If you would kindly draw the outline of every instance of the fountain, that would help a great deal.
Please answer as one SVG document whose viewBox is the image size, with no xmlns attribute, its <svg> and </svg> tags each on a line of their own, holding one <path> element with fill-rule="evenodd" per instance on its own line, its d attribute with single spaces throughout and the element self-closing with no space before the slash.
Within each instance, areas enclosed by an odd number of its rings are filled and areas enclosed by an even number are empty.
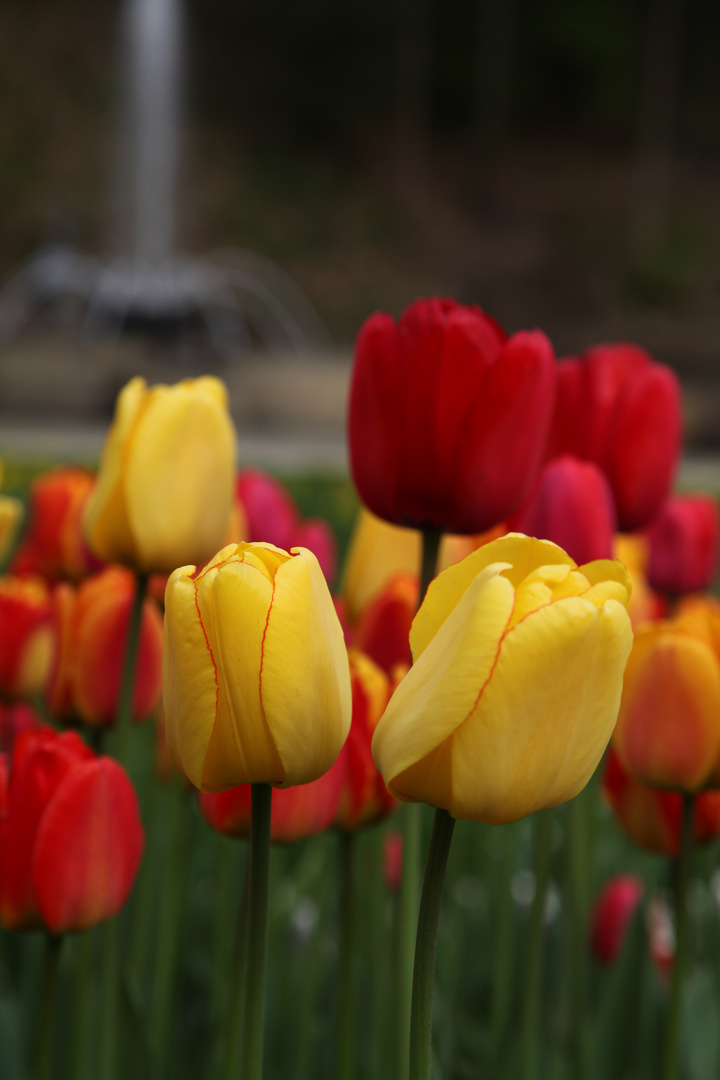
<svg viewBox="0 0 720 1080">
<path fill-rule="evenodd" d="M 123 19 L 124 97 L 114 251 L 110 260 L 95 259 L 66 244 L 49 244 L 29 258 L 0 289 L 0 345 L 10 343 L 43 307 L 64 304 L 79 312 L 79 328 L 84 335 L 115 338 L 132 332 L 174 343 L 200 342 L 220 356 L 260 344 L 272 352 L 298 352 L 328 345 L 328 335 L 315 310 L 294 281 L 273 262 L 249 251 L 234 250 L 203 258 L 184 257 L 176 253 L 175 239 L 177 182 L 180 151 L 181 64 L 183 51 L 182 16 L 179 0 L 127 0 Z"/>
</svg>

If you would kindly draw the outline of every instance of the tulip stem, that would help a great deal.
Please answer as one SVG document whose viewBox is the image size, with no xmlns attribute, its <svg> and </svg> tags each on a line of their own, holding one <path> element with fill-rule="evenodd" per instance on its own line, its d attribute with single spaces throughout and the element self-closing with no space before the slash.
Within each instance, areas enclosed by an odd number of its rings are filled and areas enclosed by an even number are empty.
<svg viewBox="0 0 720 1080">
<path fill-rule="evenodd" d="M 675 923 L 676 947 L 668 1012 L 663 1059 L 662 1080 L 675 1080 L 679 1075 L 684 979 L 688 947 L 688 924 L 687 899 L 694 849 L 694 826 L 695 796 L 685 794 L 683 799 L 681 839 L 679 853 L 676 861 L 675 898 Z"/>
<path fill-rule="evenodd" d="M 437 530 L 425 529 L 422 533 L 422 545 L 421 568 L 419 596 L 419 604 L 423 601 L 430 583 L 436 575 L 439 550 L 443 533 Z"/>
<path fill-rule="evenodd" d="M 340 997 L 339 1007 L 338 1067 L 337 1074 L 338 1080 L 351 1080 L 355 1072 L 354 1063 L 354 1021 L 355 999 L 354 988 L 356 927 L 354 898 L 355 894 L 355 838 L 353 832 L 339 831 L 341 888 L 340 909 L 339 993 Z"/>
<path fill-rule="evenodd" d="M 262 1075 L 268 921 L 269 868 L 271 811 L 271 786 L 263 783 L 253 783 L 249 864 L 249 896 L 245 996 L 241 1077 L 245 1080 L 261 1080 Z"/>
<path fill-rule="evenodd" d="M 37 1053 L 35 1069 L 35 1080 L 49 1080 L 52 1074 L 52 1065 L 56 1058 L 54 1051 L 54 1041 L 59 974 L 60 954 L 63 937 L 48 932 L 45 939 L 45 950 L 43 967 L 41 997 L 37 1030 Z"/>
<path fill-rule="evenodd" d="M 93 931 L 87 930 L 77 936 L 74 968 L 75 990 L 73 1005 L 72 1040 L 71 1046 L 72 1064 L 70 1075 L 78 1080 L 82 1080 L 86 1073 L 91 999 L 93 988 L 93 947 L 95 936 Z"/>
<path fill-rule="evenodd" d="M 249 915 L 250 868 L 249 857 L 245 867 L 245 878 L 243 886 L 234 955 L 228 1012 L 227 1034 L 224 1047 L 223 1080 L 234 1080 L 238 1072 L 239 1056 L 243 1031 L 247 973 L 247 960 Z"/>
<path fill-rule="evenodd" d="M 425 871 L 419 909 L 412 991 L 409 1080 L 430 1080 L 432 1053 L 432 1003 L 437 936 L 444 879 L 455 820 L 446 810 L 438 808 L 435 815 Z"/>
<path fill-rule="evenodd" d="M 536 1067 L 542 966 L 543 938 L 547 892 L 550 876 L 554 817 L 551 810 L 543 810 L 535 813 L 533 820 L 533 854 L 535 886 L 529 922 L 524 979 L 523 1019 L 520 1076 L 521 1080 L 534 1080 Z"/>
<path fill-rule="evenodd" d="M 118 915 L 106 921 L 103 934 L 103 965 L 101 999 L 100 1040 L 100 1056 L 101 1060 L 99 1075 L 103 1080 L 114 1080 L 118 1072 L 118 1019 L 120 995 L 119 990 L 120 972 Z"/>
<path fill-rule="evenodd" d="M 147 584 L 147 575 L 138 574 L 136 578 L 136 587 L 128 626 L 114 737 L 114 749 L 117 760 L 123 765 L 127 765 L 129 732 L 132 720 L 133 693 L 140 638 L 143 609 Z"/>
</svg>

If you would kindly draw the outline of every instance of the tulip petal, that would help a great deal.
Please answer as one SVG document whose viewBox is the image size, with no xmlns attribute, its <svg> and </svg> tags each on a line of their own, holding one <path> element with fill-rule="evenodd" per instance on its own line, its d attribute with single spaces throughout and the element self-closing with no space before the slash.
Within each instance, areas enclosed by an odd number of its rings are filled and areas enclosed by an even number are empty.
<svg viewBox="0 0 720 1080">
<path fill-rule="evenodd" d="M 33 878 L 41 912 L 48 929 L 54 933 L 83 929 L 112 916 L 122 908 L 132 887 L 142 854 L 143 838 L 136 795 L 127 776 L 118 764 L 107 757 L 86 762 L 72 770 L 58 788 L 46 809 L 37 832 L 33 857 Z"/>
<path fill-rule="evenodd" d="M 579 598 L 567 598 L 531 614 L 505 636 L 495 670 L 470 717 L 442 745 L 402 773 L 394 775 L 390 787 L 396 794 L 413 797 L 420 781 L 423 799 L 448 810 L 453 816 L 495 823 L 509 822 L 572 797 L 587 783 L 609 741 L 618 711 L 622 673 L 632 645 L 632 632 L 625 607 L 611 599 L 600 609 Z M 431 712 L 437 705 L 430 699 L 423 706 Z"/>
<path fill-rule="evenodd" d="M 177 551 L 185 551 L 198 565 L 210 558 L 225 535 L 230 517 L 234 481 L 235 435 L 228 413 L 218 400 L 218 392 L 207 392 L 207 380 L 200 380 L 205 386 L 180 384 L 169 394 L 165 386 L 153 388 L 126 449 L 125 484 L 128 521 L 136 542 L 138 564 L 144 569 L 171 571 L 175 566 Z"/>
<path fill-rule="evenodd" d="M 261 693 L 267 723 L 285 771 L 284 784 L 306 783 L 326 772 L 337 756 L 349 732 L 352 706 L 349 665 L 342 631 L 317 558 L 307 549 L 293 549 L 294 557 L 278 568 L 275 577 L 275 592 L 268 616 L 262 656 Z"/>
<path fill-rule="evenodd" d="M 413 791 L 394 782 L 398 776 L 437 749 L 471 714 L 484 690 L 497 662 L 500 642 L 511 617 L 514 603 L 514 589 L 500 573 L 487 578 L 479 574 L 397 688 L 376 728 L 372 746 L 373 758 L 387 785 L 394 795 L 416 797 Z M 423 801 L 431 801 L 422 794 Z"/>
<path fill-rule="evenodd" d="M 197 606 L 196 586 L 190 575 L 196 570 L 194 566 L 179 568 L 171 576 L 166 587 L 163 653 L 163 694 L 168 752 L 177 768 L 198 788 L 202 787 L 203 770 L 217 709 L 218 690 L 215 659 Z"/>
<path fill-rule="evenodd" d="M 263 661 L 263 646 L 269 612 L 273 603 L 273 583 L 263 563 L 240 545 L 237 556 L 227 560 L 220 571 L 216 567 L 198 578 L 198 608 L 216 662 L 219 687 L 217 713 L 202 774 L 202 790 L 214 791 L 263 778 L 270 783 L 281 783 L 285 777 L 285 771 L 277 752 L 264 714 L 261 696 L 261 673 Z"/>
</svg>

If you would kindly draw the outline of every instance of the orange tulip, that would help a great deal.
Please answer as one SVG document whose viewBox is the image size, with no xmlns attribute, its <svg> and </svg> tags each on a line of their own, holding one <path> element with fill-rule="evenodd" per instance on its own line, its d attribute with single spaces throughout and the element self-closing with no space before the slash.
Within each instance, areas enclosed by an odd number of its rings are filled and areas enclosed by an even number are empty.
<svg viewBox="0 0 720 1080">
<path fill-rule="evenodd" d="M 10 697 L 29 697 L 41 692 L 47 680 L 52 663 L 55 644 L 55 635 L 53 629 L 53 608 L 49 589 L 42 579 L 35 577 L 24 578 L 8 576 L 0 579 L 0 693 Z"/>
<path fill-rule="evenodd" d="M 29 517 L 28 524 L 12 563 L 12 571 L 17 574 L 36 573 L 51 581 L 66 579 L 77 580 L 98 569 L 102 564 L 90 551 L 85 542 L 82 530 L 82 517 L 85 505 L 95 482 L 94 474 L 81 468 L 60 468 L 39 476 L 29 487 Z"/>
<path fill-rule="evenodd" d="M 130 571 L 113 565 L 87 580 L 76 589 L 67 583 L 57 586 L 54 595 L 59 645 L 57 659 L 48 689 L 48 702 L 53 715 L 66 721 L 79 720 L 94 727 L 111 725 L 116 716 L 130 615 L 134 599 L 135 579 Z M 160 704 L 162 684 L 162 618 L 154 601 L 148 598 L 144 602 L 132 703 L 132 717 L 138 721 L 148 718 Z"/>
</svg>

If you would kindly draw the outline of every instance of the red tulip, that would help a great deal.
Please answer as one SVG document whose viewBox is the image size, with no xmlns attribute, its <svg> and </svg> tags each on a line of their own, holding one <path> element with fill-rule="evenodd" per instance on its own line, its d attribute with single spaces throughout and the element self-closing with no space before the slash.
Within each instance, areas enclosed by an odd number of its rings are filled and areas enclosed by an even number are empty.
<svg viewBox="0 0 720 1080">
<path fill-rule="evenodd" d="M 29 697 L 41 692 L 47 680 L 55 649 L 55 635 L 53 627 L 53 608 L 49 589 L 40 577 L 8 577 L 0 578 L 0 693 L 10 697 Z"/>
<path fill-rule="evenodd" d="M 529 500 L 509 522 L 509 529 L 542 539 L 551 540 L 563 549 L 580 565 L 599 559 L 612 559 L 613 537 L 615 530 L 615 513 L 612 492 L 606 478 L 599 468 L 591 462 L 582 461 L 570 455 L 563 455 L 546 463 L 542 471 L 537 485 Z"/>
<path fill-rule="evenodd" d="M 628 532 L 644 526 L 657 512 L 669 492 L 680 452 L 681 434 L 681 397 L 677 378 L 669 368 L 657 363 L 641 348 L 628 344 L 599 345 L 586 351 L 581 357 L 562 360 L 558 366 L 558 393 L 548 457 L 569 453 L 594 462 L 605 472 L 613 491 L 620 529 Z"/>
<path fill-rule="evenodd" d="M 652 587 L 665 593 L 676 594 L 702 591 L 710 588 L 716 577 L 720 526 L 717 501 L 709 495 L 675 496 L 667 500 L 646 531 L 650 549 L 648 577 Z"/>
<path fill-rule="evenodd" d="M 0 920 L 6 929 L 15 930 L 44 926 L 53 933 L 84 929 L 115 915 L 126 902 L 139 866 L 144 842 L 135 792 L 124 770 L 110 758 L 96 756 L 73 731 L 60 734 L 45 726 L 18 735 L 11 759 L 0 754 L 0 902 Z"/>
<path fill-rule="evenodd" d="M 48 704 L 54 716 L 65 721 L 79 720 L 94 727 L 107 726 L 114 722 L 117 710 L 130 616 L 136 586 L 134 575 L 123 567 L 111 566 L 85 581 L 76 589 L 68 584 L 57 585 L 54 597 L 59 643 L 57 658 L 48 688 Z M 154 601 L 148 598 L 144 602 L 132 703 L 132 716 L 137 721 L 147 719 L 159 706 L 162 686 L 162 618 Z"/>
<path fill-rule="evenodd" d="M 288 550 L 294 547 L 303 547 L 309 549 L 317 558 L 328 585 L 332 585 L 337 573 L 338 556 L 337 551 L 337 543 L 330 525 L 324 520 L 320 518 L 310 518 L 301 522 L 295 527 L 290 536 Z"/>
<path fill-rule="evenodd" d="M 643 896 L 644 888 L 642 880 L 636 875 L 626 874 L 614 877 L 607 882 L 596 898 L 591 917 L 590 934 L 590 943 L 593 954 L 602 964 L 612 964 L 621 952 L 629 924 Z"/>
<path fill-rule="evenodd" d="M 281 483 L 273 477 L 259 469 L 247 468 L 238 473 L 236 485 L 236 499 L 240 502 L 245 516 L 250 542 L 268 542 L 287 551 L 290 547 L 290 538 L 299 522 L 299 516 L 293 499 Z"/>
<path fill-rule="evenodd" d="M 408 669 L 412 662 L 409 640 L 410 628 L 418 606 L 418 579 L 414 575 L 397 573 L 367 606 L 361 615 L 354 630 L 353 644 L 390 675 L 398 664 Z"/>
<path fill-rule="evenodd" d="M 386 707 L 394 686 L 387 674 L 368 657 L 354 649 L 349 654 L 352 685 L 352 721 L 349 736 L 334 767 L 343 775 L 342 795 L 334 818 L 334 825 L 348 831 L 382 820 L 396 808 L 397 802 L 390 794 L 372 759 L 371 746 L 375 727 Z"/>
<path fill-rule="evenodd" d="M 377 313 L 365 322 L 358 337 L 349 406 L 349 441 L 351 468 L 360 497 L 372 512 L 390 523 L 461 533 L 480 533 L 502 520 L 523 503 L 540 467 L 553 406 L 555 371 L 552 348 L 542 332 L 521 332 L 508 339 L 499 326 L 478 308 L 464 307 L 446 299 L 418 300 L 406 310 L 397 325 L 387 314 Z"/>
<path fill-rule="evenodd" d="M 682 795 L 651 787 L 633 778 L 624 768 L 616 751 L 612 747 L 607 758 L 602 783 L 603 794 L 624 831 L 638 845 L 650 851 L 674 857 L 679 853 L 682 817 Z M 708 791 L 695 795 L 694 829 L 696 842 L 712 841 L 720 832 L 720 791 Z"/>
<path fill-rule="evenodd" d="M 68 578 L 77 580 L 100 568 L 101 563 L 90 551 L 85 542 L 82 530 L 82 517 L 84 508 L 95 481 L 92 472 L 78 468 L 58 468 L 35 479 L 29 488 L 29 515 L 28 524 L 10 568 L 14 574 L 37 573 L 52 582 Z"/>
</svg>

